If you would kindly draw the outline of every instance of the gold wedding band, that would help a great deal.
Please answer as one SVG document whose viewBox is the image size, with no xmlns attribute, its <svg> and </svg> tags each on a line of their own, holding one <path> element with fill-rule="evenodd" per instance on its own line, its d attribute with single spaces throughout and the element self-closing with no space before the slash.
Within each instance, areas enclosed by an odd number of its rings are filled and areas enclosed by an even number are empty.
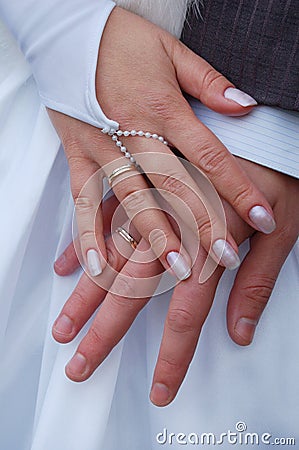
<svg viewBox="0 0 299 450">
<path fill-rule="evenodd" d="M 108 178 L 108 182 L 110 186 L 111 188 L 112 186 L 113 180 L 120 175 L 132 170 L 136 171 L 136 166 L 132 164 L 128 164 L 126 165 L 125 165 L 115 169 L 107 178 Z"/>
<path fill-rule="evenodd" d="M 134 250 L 136 249 L 138 244 L 134 238 L 122 227 L 118 227 L 116 230 L 116 231 L 119 235 L 125 239 L 125 241 L 129 243 Z"/>
</svg>

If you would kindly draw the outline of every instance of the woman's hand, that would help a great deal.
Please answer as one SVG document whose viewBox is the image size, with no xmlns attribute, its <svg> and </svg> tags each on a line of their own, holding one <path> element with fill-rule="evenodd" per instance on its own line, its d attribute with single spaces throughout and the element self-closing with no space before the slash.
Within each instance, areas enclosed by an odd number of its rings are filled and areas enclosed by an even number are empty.
<svg viewBox="0 0 299 450">
<path fill-rule="evenodd" d="M 199 99 L 209 107 L 221 113 L 235 115 L 247 114 L 255 103 L 252 98 L 234 88 L 231 83 L 171 35 L 145 20 L 120 8 L 115 8 L 107 23 L 101 42 L 96 80 L 97 97 L 106 115 L 119 122 L 121 129 L 149 131 L 161 135 L 207 175 L 221 196 L 229 202 L 243 220 L 257 230 L 270 233 L 276 228 L 271 207 L 261 192 L 249 178 L 238 163 L 222 144 L 195 116 L 183 95 L 182 90 Z M 170 193 L 182 200 L 193 213 L 202 245 L 206 251 L 210 251 L 213 258 L 224 266 L 232 269 L 238 266 L 237 245 L 217 214 L 210 221 L 205 206 L 209 202 L 200 198 L 201 194 L 180 162 L 175 158 L 163 165 L 156 158 L 157 151 L 171 157 L 172 151 L 158 140 L 138 137 L 125 137 L 122 142 L 142 167 L 151 183 L 165 195 Z M 178 279 L 186 279 L 190 274 L 191 260 L 163 212 L 159 210 L 144 178 L 137 170 L 126 172 L 114 179 L 113 190 L 139 232 L 151 246 L 165 268 L 170 268 L 174 254 L 179 257 L 180 264 L 172 268 Z M 121 154 L 108 135 L 103 135 L 98 129 L 50 110 L 50 116 L 62 140 L 70 167 L 73 197 L 76 201 L 85 182 L 102 166 L 107 177 L 116 169 L 128 164 L 129 159 L 115 161 Z M 103 236 L 103 221 L 101 213 L 97 217 L 97 239 L 99 243 L 99 252 L 92 232 L 95 213 L 101 193 L 100 179 L 97 188 L 80 197 L 76 209 L 79 234 L 84 259 L 91 275 L 95 276 L 100 274 L 105 264 L 106 252 Z M 162 231 L 166 239 L 166 246 L 161 250 L 160 234 L 153 233 L 157 229 Z M 177 204 L 168 196 L 168 201 L 176 211 Z M 185 215 L 179 209 L 178 214 Z M 213 240 L 211 227 L 213 222 Z"/>
<path fill-rule="evenodd" d="M 227 204 L 225 206 L 228 222 L 238 243 L 250 237 L 251 248 L 238 271 L 229 299 L 227 311 L 228 330 L 233 340 L 240 345 L 247 345 L 251 343 L 257 323 L 268 301 L 280 270 L 298 235 L 299 225 L 298 203 L 299 185 L 297 180 L 244 160 L 239 161 L 248 174 L 251 180 L 256 183 L 272 205 L 277 219 L 277 230 L 268 237 L 255 231 L 239 218 L 235 211 Z M 102 304 L 89 331 L 80 344 L 74 357 L 66 369 L 67 376 L 75 381 L 82 381 L 88 378 L 124 335 L 140 310 L 147 303 L 148 298 L 136 298 L 138 293 L 138 277 L 153 277 L 152 293 L 156 285 L 156 278 L 161 272 L 161 266 L 156 259 L 149 264 L 138 264 L 138 261 L 129 261 L 117 251 L 110 237 L 107 242 L 111 264 L 119 274 L 116 278 L 107 279 L 107 285 L 112 287 L 109 292 L 95 284 L 87 275 L 83 274 L 77 286 L 62 310 L 53 327 L 53 336 L 59 342 L 66 343 L 73 339 L 101 303 Z M 212 304 L 217 286 L 223 272 L 220 266 L 204 284 L 198 284 L 199 273 L 207 256 L 206 252 L 201 248 L 190 279 L 176 285 L 170 304 L 159 354 L 154 375 L 151 399 L 157 406 L 164 406 L 173 400 L 183 380 L 193 356 L 201 330 Z M 58 260 L 55 265 L 56 272 L 61 275 L 67 275 L 80 266 L 72 244 Z M 107 230 L 116 205 L 114 197 L 104 204 Z M 128 244 L 120 238 L 116 245 L 121 246 L 121 253 L 128 250 Z M 147 244 L 142 240 L 139 245 L 145 250 Z"/>
</svg>

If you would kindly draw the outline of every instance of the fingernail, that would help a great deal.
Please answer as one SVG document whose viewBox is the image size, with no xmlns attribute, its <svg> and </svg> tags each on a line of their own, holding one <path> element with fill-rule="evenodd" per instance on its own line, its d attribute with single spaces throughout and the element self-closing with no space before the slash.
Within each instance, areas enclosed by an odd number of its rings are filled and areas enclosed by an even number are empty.
<svg viewBox="0 0 299 450">
<path fill-rule="evenodd" d="M 225 98 L 233 101 L 244 107 L 253 106 L 257 105 L 257 104 L 256 100 L 249 95 L 244 92 L 240 90 L 235 88 L 230 87 L 225 90 L 224 95 Z"/>
<path fill-rule="evenodd" d="M 66 367 L 67 371 L 76 376 L 80 375 L 80 376 L 84 375 L 87 370 L 87 361 L 85 357 L 81 354 L 80 353 L 76 353 L 72 359 L 69 362 Z"/>
<path fill-rule="evenodd" d="M 73 332 L 74 325 L 72 320 L 67 316 L 65 315 L 63 315 L 57 319 L 53 327 L 56 333 L 66 335 L 71 335 Z"/>
<path fill-rule="evenodd" d="M 183 256 L 179 253 L 174 251 L 170 252 L 169 252 L 166 259 L 170 267 L 173 271 L 178 279 L 181 281 L 185 280 L 190 277 L 191 273 L 191 269 L 189 265 L 185 260 Z"/>
<path fill-rule="evenodd" d="M 87 259 L 88 269 L 91 276 L 97 276 L 101 274 L 102 273 L 102 269 L 100 259 L 97 251 L 93 249 L 92 249 L 87 252 Z"/>
<path fill-rule="evenodd" d="M 253 339 L 257 323 L 257 321 L 249 318 L 241 317 L 238 321 L 235 327 L 235 332 L 246 341 L 246 342 L 251 343 Z"/>
<path fill-rule="evenodd" d="M 168 404 L 170 400 L 171 396 L 170 397 L 170 392 L 167 386 L 161 383 L 155 383 L 151 391 L 150 398 L 153 403 L 159 406 L 162 406 Z"/>
<path fill-rule="evenodd" d="M 218 240 L 214 242 L 213 247 L 212 247 L 215 254 L 220 261 L 224 266 L 230 270 L 233 270 L 240 266 L 240 260 L 237 254 L 228 242 L 224 240 L 220 239 L 218 239 Z"/>
<path fill-rule="evenodd" d="M 264 207 L 260 206 L 255 206 L 250 210 L 249 215 L 249 216 L 251 220 L 256 226 L 259 230 L 266 234 L 269 234 L 273 232 L 276 228 L 276 223 L 272 216 L 269 213 Z"/>
<path fill-rule="evenodd" d="M 62 269 L 65 265 L 66 259 L 66 257 L 64 253 L 55 261 L 55 265 L 58 269 Z"/>
</svg>

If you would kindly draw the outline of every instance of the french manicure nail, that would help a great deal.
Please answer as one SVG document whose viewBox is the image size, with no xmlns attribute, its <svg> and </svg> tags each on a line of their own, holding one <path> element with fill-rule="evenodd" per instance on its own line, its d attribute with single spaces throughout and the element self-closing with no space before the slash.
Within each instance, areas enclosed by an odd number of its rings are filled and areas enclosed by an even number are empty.
<svg viewBox="0 0 299 450">
<path fill-rule="evenodd" d="M 191 269 L 189 265 L 185 260 L 183 256 L 179 253 L 174 251 L 170 252 L 169 252 L 166 259 L 170 267 L 173 271 L 178 279 L 181 281 L 185 280 L 190 277 L 191 273 Z"/>
<path fill-rule="evenodd" d="M 235 332 L 247 342 L 250 343 L 252 342 L 256 327 L 258 321 L 243 317 L 238 320 L 238 321 L 235 327 Z"/>
<path fill-rule="evenodd" d="M 150 397 L 152 402 L 157 405 L 161 406 L 166 404 L 169 402 L 170 398 L 170 392 L 168 388 L 168 387 L 161 383 L 155 383 L 151 391 Z"/>
<path fill-rule="evenodd" d="M 228 242 L 222 239 L 218 239 L 218 240 L 214 242 L 213 247 L 212 247 L 215 254 L 220 261 L 227 269 L 232 270 L 236 269 L 240 264 L 240 260 L 237 254 Z"/>
<path fill-rule="evenodd" d="M 93 249 L 92 249 L 87 252 L 87 259 L 88 269 L 91 276 L 97 276 L 101 274 L 102 273 L 102 269 L 100 259 L 97 251 Z"/>
<path fill-rule="evenodd" d="M 69 362 L 66 367 L 68 371 L 69 372 L 74 375 L 79 376 L 77 375 L 81 376 L 84 375 L 87 369 L 87 361 L 85 357 L 81 354 L 80 353 L 76 353 L 72 359 Z"/>
<path fill-rule="evenodd" d="M 276 223 L 272 216 L 269 213 L 264 207 L 260 206 L 255 206 L 250 210 L 249 215 L 249 217 L 259 230 L 266 234 L 269 234 L 273 232 L 276 228 Z"/>
<path fill-rule="evenodd" d="M 244 107 L 253 106 L 257 105 L 257 104 L 256 100 L 249 95 L 242 91 L 236 88 L 235 88 L 230 87 L 225 90 L 224 95 L 225 98 L 233 101 Z"/>
<path fill-rule="evenodd" d="M 67 316 L 66 315 L 62 315 L 62 316 L 58 318 L 53 327 L 56 333 L 64 335 L 70 335 L 72 334 L 74 325 L 72 320 Z"/>
</svg>

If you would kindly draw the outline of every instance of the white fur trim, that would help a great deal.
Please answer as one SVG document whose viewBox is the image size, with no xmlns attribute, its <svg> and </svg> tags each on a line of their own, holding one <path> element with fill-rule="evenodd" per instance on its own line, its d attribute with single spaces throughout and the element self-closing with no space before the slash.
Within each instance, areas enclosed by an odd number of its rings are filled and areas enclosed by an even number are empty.
<svg viewBox="0 0 299 450">
<path fill-rule="evenodd" d="M 185 19 L 187 10 L 189 6 L 199 4 L 198 0 L 114 0 L 117 5 L 135 13 L 147 19 L 176 36 L 179 37 L 181 33 Z"/>
</svg>

